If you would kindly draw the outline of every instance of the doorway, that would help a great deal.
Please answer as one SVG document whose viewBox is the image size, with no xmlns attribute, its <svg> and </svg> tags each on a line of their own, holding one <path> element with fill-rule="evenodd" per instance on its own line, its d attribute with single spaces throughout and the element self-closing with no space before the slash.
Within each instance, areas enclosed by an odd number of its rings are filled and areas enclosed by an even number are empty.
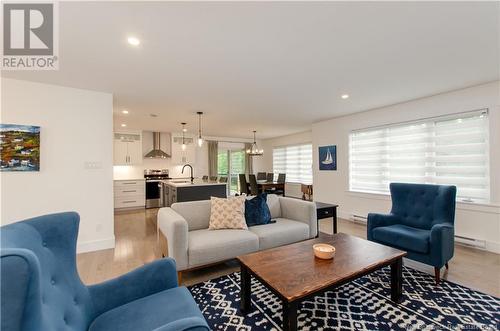
<svg viewBox="0 0 500 331">
<path fill-rule="evenodd" d="M 245 173 L 245 152 L 243 144 L 235 143 L 220 144 L 218 150 L 218 177 L 228 177 L 228 195 L 234 195 L 239 192 L 238 183 L 238 175 L 241 173 Z"/>
</svg>

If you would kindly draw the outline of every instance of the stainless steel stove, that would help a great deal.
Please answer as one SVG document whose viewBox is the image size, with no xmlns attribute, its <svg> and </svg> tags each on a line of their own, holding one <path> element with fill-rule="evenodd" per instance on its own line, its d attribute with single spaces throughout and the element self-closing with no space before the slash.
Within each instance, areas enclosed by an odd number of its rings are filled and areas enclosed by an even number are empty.
<svg viewBox="0 0 500 331">
<path fill-rule="evenodd" d="M 146 183 L 146 208 L 157 208 L 162 206 L 161 197 L 161 181 L 170 179 L 168 169 L 145 169 L 144 172 L 144 176 Z"/>
</svg>

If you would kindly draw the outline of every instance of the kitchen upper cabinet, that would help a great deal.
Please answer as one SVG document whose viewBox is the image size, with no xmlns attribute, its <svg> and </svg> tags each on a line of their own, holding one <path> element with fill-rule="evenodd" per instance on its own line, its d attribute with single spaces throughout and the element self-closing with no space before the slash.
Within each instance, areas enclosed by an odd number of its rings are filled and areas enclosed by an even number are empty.
<svg viewBox="0 0 500 331">
<path fill-rule="evenodd" d="M 114 132 L 114 165 L 133 165 L 142 164 L 143 157 L 142 152 L 142 136 L 140 132 Z"/>
<path fill-rule="evenodd" d="M 193 136 L 189 134 L 186 134 L 184 139 L 186 144 L 186 150 L 182 150 L 182 133 L 176 133 L 172 135 L 172 141 L 171 148 L 172 162 L 177 165 L 182 165 L 188 163 L 192 164 L 196 163 L 196 151 L 197 145 Z"/>
</svg>

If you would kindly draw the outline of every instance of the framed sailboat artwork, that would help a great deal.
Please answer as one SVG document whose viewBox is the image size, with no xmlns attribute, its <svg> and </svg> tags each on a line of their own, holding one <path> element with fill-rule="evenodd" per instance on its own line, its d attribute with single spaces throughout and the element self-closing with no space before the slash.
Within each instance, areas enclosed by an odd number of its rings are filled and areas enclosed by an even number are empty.
<svg viewBox="0 0 500 331">
<path fill-rule="evenodd" d="M 319 149 L 319 170 L 337 170 L 337 160 L 336 145 L 331 145 L 329 146 L 320 146 Z"/>
</svg>

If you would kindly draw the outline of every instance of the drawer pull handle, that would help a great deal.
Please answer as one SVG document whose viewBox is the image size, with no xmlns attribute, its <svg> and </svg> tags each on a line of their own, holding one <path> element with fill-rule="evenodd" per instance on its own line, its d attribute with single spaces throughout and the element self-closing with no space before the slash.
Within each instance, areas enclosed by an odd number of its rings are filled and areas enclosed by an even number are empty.
<svg viewBox="0 0 500 331">
<path fill-rule="evenodd" d="M 125 193 L 130 193 L 137 192 L 137 190 L 128 190 L 124 191 L 121 192 Z"/>
<path fill-rule="evenodd" d="M 135 185 L 138 183 L 134 182 L 125 182 L 121 184 L 125 185 Z"/>
<path fill-rule="evenodd" d="M 138 201 L 136 201 L 123 201 L 123 203 L 134 203 Z"/>
</svg>

